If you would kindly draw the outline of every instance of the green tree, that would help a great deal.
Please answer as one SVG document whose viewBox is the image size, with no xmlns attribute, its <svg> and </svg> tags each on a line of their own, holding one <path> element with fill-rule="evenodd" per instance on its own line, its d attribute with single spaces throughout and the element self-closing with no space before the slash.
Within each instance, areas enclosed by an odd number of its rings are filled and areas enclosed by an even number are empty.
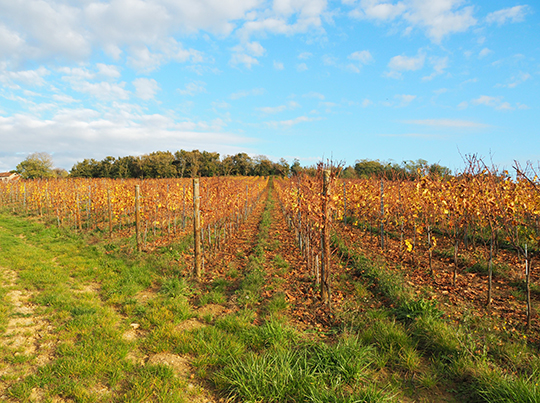
<svg viewBox="0 0 540 403">
<path fill-rule="evenodd" d="M 354 168 L 357 173 L 358 177 L 363 178 L 368 178 L 375 175 L 380 175 L 384 173 L 387 167 L 378 160 L 372 160 L 365 159 L 357 161 Z"/>
<path fill-rule="evenodd" d="M 157 151 L 141 157 L 141 167 L 145 178 L 169 178 L 178 176 L 176 168 L 173 164 L 175 157 L 170 151 Z"/>
<path fill-rule="evenodd" d="M 219 153 L 215 152 L 211 152 L 203 151 L 200 156 L 200 169 L 199 174 L 203 177 L 209 177 L 216 176 L 220 174 L 220 157 Z"/>
<path fill-rule="evenodd" d="M 69 176 L 69 174 L 65 169 L 61 168 L 54 168 L 53 171 L 55 177 L 60 178 L 65 178 Z"/>
<path fill-rule="evenodd" d="M 84 160 L 75 164 L 70 171 L 70 177 L 81 177 L 85 178 L 98 177 L 99 175 L 99 162 L 94 159 L 84 159 Z"/>
<path fill-rule="evenodd" d="M 51 155 L 47 153 L 43 152 L 39 152 L 30 154 L 24 161 L 17 165 L 16 169 L 19 174 L 25 179 L 48 178 L 54 177 L 55 175 L 53 171 L 53 161 Z"/>
<path fill-rule="evenodd" d="M 259 155 L 254 158 L 253 174 L 257 176 L 268 176 L 274 173 L 273 170 L 273 162 L 263 155 Z"/>
</svg>

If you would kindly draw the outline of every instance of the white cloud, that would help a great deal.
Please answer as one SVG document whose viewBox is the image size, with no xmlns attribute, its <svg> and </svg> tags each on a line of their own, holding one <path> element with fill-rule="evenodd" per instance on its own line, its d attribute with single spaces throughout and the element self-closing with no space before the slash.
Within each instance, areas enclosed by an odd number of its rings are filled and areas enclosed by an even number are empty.
<svg viewBox="0 0 540 403">
<path fill-rule="evenodd" d="M 395 4 L 387 0 L 360 0 L 359 6 L 350 13 L 352 17 L 364 19 L 370 19 L 382 22 L 390 22 L 394 20 L 401 19 L 405 24 L 404 34 L 409 35 L 413 28 L 419 27 L 425 31 L 427 36 L 435 43 L 440 43 L 444 37 L 454 33 L 467 31 L 470 27 L 475 25 L 477 21 L 473 16 L 474 7 L 470 6 L 462 7 L 464 0 L 409 0 L 399 1 Z"/>
<path fill-rule="evenodd" d="M 232 66 L 236 66 L 240 64 L 243 64 L 246 68 L 250 69 L 254 65 L 259 65 L 259 61 L 255 58 L 246 54 L 242 53 L 236 53 L 238 54 L 233 54 L 231 58 L 230 63 Z"/>
<path fill-rule="evenodd" d="M 432 64 L 434 70 L 432 74 L 428 76 L 423 77 L 422 80 L 427 81 L 431 80 L 437 76 L 444 74 L 445 70 L 448 66 L 448 57 L 430 57 L 429 59 L 431 64 Z"/>
<path fill-rule="evenodd" d="M 308 52 L 303 52 L 298 55 L 298 59 L 305 60 L 306 60 L 312 57 L 313 55 L 312 53 Z"/>
<path fill-rule="evenodd" d="M 492 53 L 494 52 L 486 47 L 481 50 L 479 54 L 479 58 L 483 58 L 487 56 Z"/>
<path fill-rule="evenodd" d="M 202 149 L 231 154 L 246 150 L 245 145 L 253 140 L 238 135 L 222 132 L 223 121 L 215 120 L 207 122 L 187 120 L 179 121 L 169 116 L 157 114 L 146 115 L 126 104 L 118 104 L 107 112 L 101 113 L 86 109 L 63 109 L 47 120 L 27 114 L 19 114 L 11 116 L 0 116 L 0 132 L 4 138 L 11 139 L 2 147 L 2 154 L 14 161 L 18 153 L 28 153 L 38 150 L 54 154 L 55 165 L 69 169 L 77 162 L 85 158 L 102 159 L 108 155 L 139 155 L 157 150 Z M 20 157 L 16 164 L 6 169 L 11 169 L 24 158 Z M 60 151 L 66 148 L 69 143 L 69 152 Z M 102 144 L 107 144 L 105 150 Z"/>
<path fill-rule="evenodd" d="M 502 85 L 508 88 L 514 88 L 520 84 L 532 78 L 532 76 L 528 73 L 521 72 L 516 76 L 512 76 L 510 80 L 510 83 L 506 85 Z"/>
<path fill-rule="evenodd" d="M 230 95 L 230 99 L 234 100 L 249 96 L 256 96 L 261 95 L 265 93 L 265 90 L 262 88 L 256 88 L 248 91 L 246 90 L 239 91 Z"/>
<path fill-rule="evenodd" d="M 450 128 L 485 128 L 490 126 L 485 124 L 470 121 L 451 119 L 425 119 L 423 120 L 406 120 L 402 123 L 409 124 L 420 125 L 437 127 Z"/>
<path fill-rule="evenodd" d="M 203 82 L 193 82 L 186 84 L 184 89 L 178 89 L 178 92 L 183 95 L 187 95 L 192 96 L 198 93 L 202 93 L 206 92 L 205 85 L 207 85 Z"/>
<path fill-rule="evenodd" d="M 513 23 L 520 22 L 524 20 L 526 15 L 529 11 L 529 6 L 525 5 L 520 5 L 500 10 L 488 14 L 486 18 L 486 22 L 491 24 L 495 23 L 499 25 L 502 25 L 509 21 Z"/>
<path fill-rule="evenodd" d="M 79 101 L 70 96 L 63 94 L 54 94 L 52 97 L 54 100 L 63 103 L 68 103 L 68 104 L 72 103 L 79 102 Z"/>
<path fill-rule="evenodd" d="M 367 64 L 373 62 L 373 57 L 369 51 L 365 50 L 363 51 L 358 51 L 354 52 L 348 56 L 348 60 L 352 60 L 357 62 L 357 64 L 351 64 L 347 65 L 347 68 L 352 71 L 356 73 L 359 73 L 362 66 Z"/>
<path fill-rule="evenodd" d="M 42 66 L 35 70 L 16 71 L 12 71 L 8 70 L 4 64 L 0 63 L 0 83 L 13 88 L 17 88 L 19 83 L 30 86 L 40 87 L 45 85 L 44 77 L 50 74 L 49 70 Z"/>
<path fill-rule="evenodd" d="M 224 101 L 215 101 L 217 102 L 212 102 L 212 106 L 219 109 L 227 109 L 231 107 L 232 106 L 228 103 Z"/>
<path fill-rule="evenodd" d="M 325 98 L 326 97 L 322 94 L 317 92 L 310 92 L 308 93 L 303 95 L 303 97 L 310 98 L 316 98 L 314 99 L 324 100 Z"/>
<path fill-rule="evenodd" d="M 365 108 L 366 107 L 373 105 L 373 102 L 367 98 L 362 101 L 361 106 Z"/>
<path fill-rule="evenodd" d="M 283 127 L 289 127 L 302 123 L 316 121 L 323 119 L 320 117 L 313 117 L 301 116 L 296 118 L 288 120 L 278 121 L 274 121 L 266 122 L 266 126 L 267 125 L 274 128 Z"/>
<path fill-rule="evenodd" d="M 327 0 L 277 0 L 272 3 L 272 8 L 256 13 L 252 14 L 254 18 L 245 22 L 242 27 L 238 30 L 240 37 L 246 40 L 256 33 L 262 34 L 266 32 L 277 34 L 291 35 L 299 33 L 304 33 L 314 29 L 322 31 L 322 16 L 326 15 Z"/>
<path fill-rule="evenodd" d="M 501 102 L 502 97 L 494 97 L 483 95 L 478 98 L 471 101 L 473 104 L 478 105 L 482 105 L 494 107 L 495 106 Z"/>
<path fill-rule="evenodd" d="M 302 72 L 308 70 L 308 68 L 306 64 L 305 63 L 301 63 L 297 65 L 296 68 L 298 72 Z"/>
<path fill-rule="evenodd" d="M 398 107 L 403 107 L 409 105 L 413 100 L 417 98 L 417 96 L 415 95 L 398 94 L 393 97 L 399 101 Z"/>
<path fill-rule="evenodd" d="M 274 69 L 279 70 L 284 70 L 284 64 L 281 62 L 275 61 L 274 59 L 273 65 Z"/>
<path fill-rule="evenodd" d="M 161 89 L 155 79 L 139 78 L 132 81 L 135 88 L 135 96 L 144 100 L 149 100 L 154 98 L 156 93 Z"/>
<path fill-rule="evenodd" d="M 503 96 L 494 97 L 483 95 L 478 98 L 472 100 L 471 103 L 475 105 L 484 105 L 493 108 L 497 110 L 514 110 L 515 108 L 511 106 L 511 104 L 507 102 L 503 102 Z"/>
<path fill-rule="evenodd" d="M 300 106 L 297 102 L 293 101 L 289 101 L 287 104 L 278 106 L 276 107 L 260 107 L 254 108 L 257 110 L 263 113 L 268 114 L 274 114 L 285 111 L 286 110 L 293 110 L 299 108 Z"/>
<path fill-rule="evenodd" d="M 357 51 L 353 53 L 348 56 L 348 59 L 357 61 L 361 64 L 365 64 L 369 63 L 373 61 L 373 58 L 370 52 L 366 50 L 362 51 Z"/>
<path fill-rule="evenodd" d="M 254 56 L 259 57 L 264 55 L 266 51 L 259 42 L 249 42 L 243 45 L 245 46 L 246 51 Z"/>
<path fill-rule="evenodd" d="M 121 74 L 118 67 L 116 66 L 103 64 L 101 63 L 97 63 L 96 66 L 98 69 L 98 74 L 104 76 L 111 78 L 118 78 L 122 75 Z"/>
<path fill-rule="evenodd" d="M 388 67 L 393 70 L 402 71 L 414 71 L 422 68 L 424 64 L 425 58 L 425 54 L 420 54 L 415 57 L 409 57 L 401 55 L 395 56 L 389 61 Z"/>
<path fill-rule="evenodd" d="M 107 101 L 120 100 L 125 100 L 129 99 L 130 92 L 125 89 L 125 82 L 117 83 L 101 82 L 97 83 L 93 83 L 85 81 L 72 82 L 72 87 L 75 91 L 89 94 L 98 99 Z"/>
<path fill-rule="evenodd" d="M 235 46 L 232 50 L 235 52 L 232 56 L 230 62 L 231 65 L 236 66 L 240 64 L 245 65 L 249 70 L 254 65 L 258 65 L 259 61 L 255 57 L 260 57 L 264 55 L 266 51 L 259 42 L 248 42 L 243 44 Z"/>
<path fill-rule="evenodd" d="M 500 110 L 513 110 L 516 109 L 509 104 L 511 103 L 506 102 L 502 102 L 498 106 L 497 105 L 495 109 Z"/>
<path fill-rule="evenodd" d="M 401 1 L 396 4 L 394 4 L 381 0 L 361 0 L 359 7 L 352 11 L 350 15 L 356 18 L 365 18 L 385 21 L 394 19 L 403 14 L 407 10 L 407 6 Z"/>
<path fill-rule="evenodd" d="M 425 60 L 425 54 L 420 53 L 415 57 L 411 57 L 400 55 L 392 57 L 388 65 L 391 71 L 383 73 L 386 76 L 392 78 L 401 78 L 401 71 L 415 71 L 420 69 L 424 66 Z"/>
</svg>

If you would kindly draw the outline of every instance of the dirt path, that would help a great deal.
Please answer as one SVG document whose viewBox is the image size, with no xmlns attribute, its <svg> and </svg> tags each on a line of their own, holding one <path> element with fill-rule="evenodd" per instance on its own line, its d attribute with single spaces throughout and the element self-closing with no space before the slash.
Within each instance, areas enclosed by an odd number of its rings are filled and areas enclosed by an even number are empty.
<svg viewBox="0 0 540 403">
<path fill-rule="evenodd" d="M 3 300 L 9 304 L 9 318 L 4 332 L 0 336 L 0 348 L 8 353 L 4 357 L 8 357 L 0 362 L 0 399 L 9 400 L 5 393 L 8 387 L 27 376 L 35 372 L 54 358 L 54 350 L 57 343 L 52 327 L 45 317 L 36 312 L 38 307 L 31 302 L 34 293 L 16 286 L 18 278 L 16 271 L 5 268 L 0 268 L 2 274 L 4 287 L 9 290 Z"/>
</svg>

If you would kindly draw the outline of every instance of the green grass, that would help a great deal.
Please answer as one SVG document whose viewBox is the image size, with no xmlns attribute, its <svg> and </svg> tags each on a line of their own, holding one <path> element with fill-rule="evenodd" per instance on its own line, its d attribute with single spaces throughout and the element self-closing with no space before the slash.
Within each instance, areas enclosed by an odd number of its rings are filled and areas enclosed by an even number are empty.
<svg viewBox="0 0 540 403">
<path fill-rule="evenodd" d="M 473 402 L 539 402 L 540 360 L 537 349 L 515 323 L 501 323 L 494 319 L 480 318 L 473 313 L 464 313 L 458 325 L 445 319 L 444 308 L 431 299 L 428 290 L 418 294 L 409 287 L 398 271 L 367 259 L 334 235 L 333 242 L 348 269 L 333 279 L 335 287 L 347 281 L 354 291 L 341 312 L 336 311 L 336 326 L 322 337 L 313 329 L 299 330 L 288 315 L 289 306 L 274 274 L 285 275 L 292 269 L 284 256 L 274 253 L 280 243 L 271 238 L 273 198 L 270 190 L 253 249 L 243 264 L 230 264 L 223 278 L 215 278 L 211 283 L 199 284 L 186 277 L 186 265 L 182 260 L 190 245 L 189 237 L 177 244 L 161 248 L 153 253 L 137 253 L 129 242 L 104 240 L 89 246 L 84 237 L 9 215 L 0 214 L 0 267 L 9 267 L 18 274 L 14 285 L 0 284 L 0 329 L 9 326 L 10 320 L 19 317 L 6 294 L 13 289 L 31 293 L 36 315 L 45 318 L 51 329 L 42 340 L 53 343 L 54 357 L 34 372 L 39 354 L 18 354 L 6 344 L 0 348 L 0 363 L 11 370 L 2 380 L 9 385 L 7 396 L 15 401 L 29 401 L 36 390 L 44 402 L 60 398 L 76 402 L 176 402 L 200 400 L 198 388 L 188 384 L 200 381 L 210 386 L 216 400 L 221 397 L 244 402 Z M 196 381 L 180 376 L 168 365 L 143 363 L 144 359 L 163 352 L 188 359 Z M 204 315 L 203 305 L 233 303 L 237 305 L 228 314 Z M 269 299 L 263 298 L 263 291 L 274 292 Z"/>
<path fill-rule="evenodd" d="M 44 340 L 53 341 L 54 359 L 42 366 L 34 373 L 26 369 L 36 366 L 37 356 L 20 355 L 13 359 L 13 352 L 7 345 L 0 350 L 0 359 L 9 365 L 13 377 L 22 376 L 17 382 L 8 380 L 7 396 L 18 401 L 28 401 L 33 390 L 38 390 L 48 402 L 57 395 L 78 402 L 111 401 L 111 396 L 123 396 L 122 401 L 130 402 L 159 401 L 181 401 L 185 395 L 185 381 L 173 377 L 170 368 L 159 366 L 142 366 L 131 361 L 127 356 L 137 346 L 123 338 L 123 333 L 131 329 L 130 322 L 139 322 L 149 328 L 170 321 L 174 322 L 190 316 L 190 308 L 185 295 L 189 287 L 182 280 L 165 277 L 160 291 L 154 299 L 142 304 L 135 298 L 138 293 L 151 287 L 164 270 L 164 266 L 156 263 L 156 259 L 138 261 L 111 255 L 103 255 L 97 247 L 89 247 L 78 237 L 58 229 L 5 214 L 0 214 L 0 243 L 2 247 L 0 266 L 12 268 L 18 275 L 12 288 L 32 293 L 35 313 L 46 318 L 49 329 Z M 5 326 L 9 323 L 11 309 L 6 303 L 0 311 L 0 325 Z M 1 288 L 0 298 L 5 298 L 6 288 Z M 99 389 L 104 391 L 102 395 L 95 393 Z M 120 315 L 130 315 L 127 320 Z"/>
</svg>

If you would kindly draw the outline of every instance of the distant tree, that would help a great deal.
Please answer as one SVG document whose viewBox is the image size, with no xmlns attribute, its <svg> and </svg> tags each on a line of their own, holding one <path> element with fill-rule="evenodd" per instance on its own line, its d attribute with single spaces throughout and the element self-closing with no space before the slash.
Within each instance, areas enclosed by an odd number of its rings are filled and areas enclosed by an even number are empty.
<svg viewBox="0 0 540 403">
<path fill-rule="evenodd" d="M 83 178 L 99 177 L 100 164 L 101 163 L 93 159 L 85 159 L 81 162 L 77 162 L 70 171 L 70 176 L 73 177 L 85 177 Z"/>
<path fill-rule="evenodd" d="M 201 152 L 198 150 L 189 151 L 181 150 L 174 154 L 175 159 L 174 164 L 177 168 L 180 177 L 198 177 L 201 166 L 203 159 Z"/>
<path fill-rule="evenodd" d="M 220 174 L 220 157 L 219 153 L 215 152 L 211 152 L 203 151 L 199 157 L 200 162 L 199 167 L 199 175 L 203 177 L 209 177 L 216 176 Z"/>
<path fill-rule="evenodd" d="M 113 178 L 121 179 L 124 178 L 138 178 L 143 177 L 143 172 L 141 166 L 141 160 L 139 157 L 129 156 L 124 157 L 119 157 L 114 161 L 111 174 Z"/>
<path fill-rule="evenodd" d="M 372 176 L 378 176 L 383 175 L 387 167 L 378 160 L 373 160 L 363 159 L 361 160 L 357 160 L 354 168 L 359 178 L 368 178 Z"/>
<path fill-rule="evenodd" d="M 341 177 L 345 179 L 349 179 L 358 178 L 357 173 L 353 167 L 349 166 L 343 170 L 341 174 Z"/>
<path fill-rule="evenodd" d="M 295 158 L 293 161 L 293 163 L 291 166 L 290 170 L 292 175 L 298 175 L 302 170 L 302 168 L 299 160 Z"/>
<path fill-rule="evenodd" d="M 69 176 L 69 174 L 66 169 L 60 168 L 54 168 L 53 171 L 55 177 L 58 178 L 65 178 Z"/>
<path fill-rule="evenodd" d="M 274 175 L 278 175 L 280 176 L 287 177 L 288 176 L 290 171 L 290 167 L 288 163 L 284 158 L 280 158 L 279 162 L 278 163 L 274 163 Z"/>
<path fill-rule="evenodd" d="M 246 176 L 250 175 L 253 168 L 253 161 L 249 155 L 245 153 L 238 153 L 232 157 L 233 165 L 232 175 L 239 175 Z"/>
<path fill-rule="evenodd" d="M 220 164 L 220 171 L 221 175 L 227 176 L 231 175 L 232 172 L 234 168 L 234 164 L 233 157 L 231 156 L 228 156 L 224 157 Z"/>
<path fill-rule="evenodd" d="M 419 172 L 426 170 L 429 166 L 427 161 L 423 159 L 419 159 L 415 161 L 411 160 L 403 161 L 402 166 L 408 176 L 411 178 L 417 177 L 419 174 Z"/>
<path fill-rule="evenodd" d="M 451 175 L 451 171 L 449 168 L 442 166 L 438 164 L 433 164 L 429 166 L 429 170 L 430 174 L 431 174 L 442 177 L 447 177 Z"/>
<path fill-rule="evenodd" d="M 54 177 L 53 166 L 53 161 L 51 155 L 47 153 L 43 152 L 39 152 L 30 154 L 24 161 L 17 165 L 16 169 L 19 174 L 25 179 L 45 178 L 49 178 Z"/>
<path fill-rule="evenodd" d="M 143 156 L 140 158 L 142 171 L 145 178 L 169 178 L 177 176 L 177 171 L 173 163 L 175 156 L 170 152 L 157 151 Z"/>
<path fill-rule="evenodd" d="M 98 165 L 98 168 L 97 177 L 106 178 L 112 178 L 113 176 L 114 169 L 114 165 L 117 159 L 111 156 L 108 156 L 102 160 Z"/>
<path fill-rule="evenodd" d="M 253 163 L 254 161 L 253 170 L 253 174 L 257 176 L 268 176 L 272 174 L 273 174 L 273 162 L 263 155 L 259 155 L 254 158 Z"/>
</svg>

